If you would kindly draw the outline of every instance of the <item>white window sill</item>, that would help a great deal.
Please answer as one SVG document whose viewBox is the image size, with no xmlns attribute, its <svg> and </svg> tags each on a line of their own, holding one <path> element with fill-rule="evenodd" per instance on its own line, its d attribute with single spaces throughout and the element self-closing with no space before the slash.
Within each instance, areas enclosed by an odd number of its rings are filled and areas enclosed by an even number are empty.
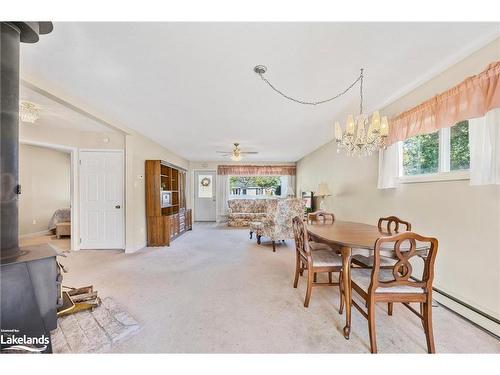
<svg viewBox="0 0 500 375">
<path fill-rule="evenodd" d="M 427 174 L 408 176 L 400 176 L 398 180 L 400 184 L 417 183 L 433 182 L 446 181 L 451 181 L 466 180 L 470 179 L 470 175 L 469 170 L 462 170 L 458 171 L 444 172 L 439 173 Z"/>
</svg>

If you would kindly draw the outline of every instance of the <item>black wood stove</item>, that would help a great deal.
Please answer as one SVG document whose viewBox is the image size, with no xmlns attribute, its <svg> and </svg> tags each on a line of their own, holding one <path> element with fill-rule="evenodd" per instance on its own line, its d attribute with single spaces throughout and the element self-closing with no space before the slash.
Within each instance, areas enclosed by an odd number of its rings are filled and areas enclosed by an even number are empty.
<svg viewBox="0 0 500 375">
<path fill-rule="evenodd" d="M 18 235 L 18 196 L 21 192 L 18 173 L 19 151 L 19 55 L 20 43 L 36 43 L 39 39 L 39 35 L 50 33 L 53 27 L 51 22 L 0 22 L 0 31 L 0 181 L 1 185 L 0 238 L 0 327 L 1 353 L 17 352 L 21 351 L 51 353 L 50 331 L 56 328 L 57 308 L 61 278 L 56 261 L 56 252 L 49 244 L 24 248 L 19 248 Z"/>
</svg>

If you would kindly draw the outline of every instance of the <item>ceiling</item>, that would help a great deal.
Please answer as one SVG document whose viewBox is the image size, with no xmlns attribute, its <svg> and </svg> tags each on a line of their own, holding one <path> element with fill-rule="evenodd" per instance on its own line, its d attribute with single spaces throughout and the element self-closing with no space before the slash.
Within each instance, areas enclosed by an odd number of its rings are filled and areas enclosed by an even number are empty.
<svg viewBox="0 0 500 375">
<path fill-rule="evenodd" d="M 22 122 L 26 126 L 47 126 L 66 129 L 73 129 L 79 131 L 103 131 L 107 132 L 112 131 L 110 128 L 50 98 L 41 93 L 27 87 L 21 86 L 20 91 L 20 101 L 28 101 L 36 105 L 39 109 L 39 118 L 33 123 Z"/>
<path fill-rule="evenodd" d="M 332 139 L 333 120 L 345 118 L 350 111 L 356 111 L 359 105 L 359 94 L 357 88 L 335 101 L 319 106 L 304 106 L 285 100 L 267 87 L 253 71 L 254 65 L 263 64 L 269 68 L 266 75 L 276 86 L 292 96 L 314 100 L 332 96 L 345 89 L 357 76 L 361 67 L 365 68 L 365 106 L 368 110 L 378 108 L 418 83 L 491 40 L 500 32 L 499 23 L 55 23 L 53 32 L 42 37 L 38 44 L 23 44 L 21 52 L 21 76 L 29 82 L 80 103 L 155 140 L 167 148 L 191 161 L 224 160 L 215 150 L 230 150 L 233 142 L 239 142 L 243 151 L 258 151 L 259 155 L 249 156 L 245 160 L 295 161 Z"/>
</svg>

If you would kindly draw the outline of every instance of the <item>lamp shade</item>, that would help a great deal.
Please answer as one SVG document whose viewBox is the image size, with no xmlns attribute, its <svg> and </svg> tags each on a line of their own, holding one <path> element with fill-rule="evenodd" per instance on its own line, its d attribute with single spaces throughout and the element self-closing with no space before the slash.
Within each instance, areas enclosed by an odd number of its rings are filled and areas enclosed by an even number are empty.
<svg viewBox="0 0 500 375">
<path fill-rule="evenodd" d="M 330 190 L 329 189 L 327 184 L 325 183 L 320 183 L 318 187 L 318 189 L 316 193 L 317 196 L 330 196 L 331 194 Z"/>
</svg>

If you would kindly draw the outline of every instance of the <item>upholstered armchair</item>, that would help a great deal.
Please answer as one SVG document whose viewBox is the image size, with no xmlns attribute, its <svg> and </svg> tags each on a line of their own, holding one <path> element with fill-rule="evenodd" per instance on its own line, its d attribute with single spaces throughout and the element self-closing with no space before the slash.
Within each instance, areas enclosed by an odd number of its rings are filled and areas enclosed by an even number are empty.
<svg viewBox="0 0 500 375">
<path fill-rule="evenodd" d="M 262 220 L 262 236 L 270 238 L 272 243 L 274 253 L 276 250 L 276 242 L 287 239 L 294 239 L 294 234 L 292 224 L 293 218 L 297 216 L 303 217 L 305 210 L 305 203 L 303 199 L 297 198 L 288 198 L 286 199 L 278 199 L 272 204 L 268 205 L 268 209 L 266 213 L 266 217 Z"/>
</svg>

